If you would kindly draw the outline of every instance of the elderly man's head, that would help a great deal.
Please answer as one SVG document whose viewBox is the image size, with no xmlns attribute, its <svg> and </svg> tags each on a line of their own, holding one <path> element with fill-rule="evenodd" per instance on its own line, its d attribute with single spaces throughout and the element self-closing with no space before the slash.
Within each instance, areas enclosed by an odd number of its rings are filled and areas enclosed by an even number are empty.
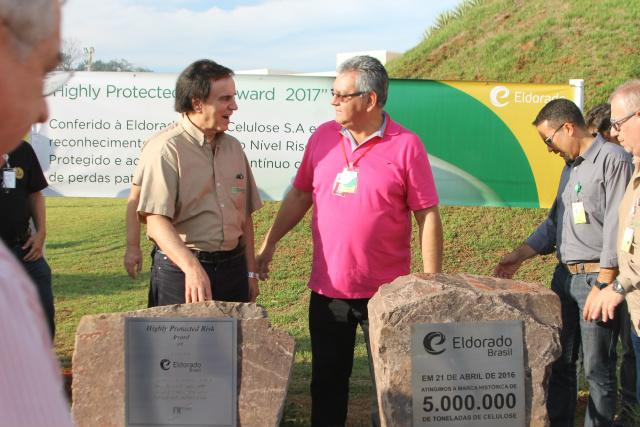
<svg viewBox="0 0 640 427">
<path fill-rule="evenodd" d="M 622 147 L 635 156 L 640 156 L 640 80 L 633 80 L 623 84 L 616 89 L 609 99 L 611 106 L 611 135 L 617 137 Z"/>
<path fill-rule="evenodd" d="M 0 0 L 0 95 L 0 154 L 4 154 L 12 150 L 21 140 L 28 131 L 31 124 L 44 121 L 47 117 L 47 107 L 42 93 L 43 87 L 43 80 L 46 74 L 56 68 L 60 59 L 60 10 L 58 0 Z"/>
<path fill-rule="evenodd" d="M 389 80 L 386 70 L 378 59 L 368 56 L 356 56 L 345 61 L 337 69 L 338 75 L 333 84 L 331 103 L 335 108 L 336 116 L 335 120 L 343 126 L 351 130 L 361 128 L 371 122 L 376 122 L 380 120 L 380 112 L 386 103 L 387 99 Z"/>
</svg>

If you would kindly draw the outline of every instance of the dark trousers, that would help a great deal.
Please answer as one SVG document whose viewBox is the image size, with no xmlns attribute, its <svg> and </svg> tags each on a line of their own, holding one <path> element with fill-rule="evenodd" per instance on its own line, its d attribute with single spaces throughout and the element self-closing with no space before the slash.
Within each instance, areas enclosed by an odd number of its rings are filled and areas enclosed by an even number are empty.
<svg viewBox="0 0 640 427">
<path fill-rule="evenodd" d="M 628 310 L 626 299 L 620 306 L 620 331 L 619 335 L 622 351 L 620 366 L 620 413 L 622 414 L 637 403 L 636 394 L 637 371 L 636 368 L 636 355 L 633 347 L 630 314 Z"/>
<path fill-rule="evenodd" d="M 44 257 L 32 262 L 27 262 L 23 261 L 23 257 L 30 251 L 21 249 L 23 243 L 10 248 L 13 253 L 22 265 L 36 286 L 39 298 L 44 311 L 51 337 L 53 339 L 55 332 L 55 324 L 54 317 L 55 315 L 54 300 L 52 289 L 52 279 L 51 270 Z"/>
<path fill-rule="evenodd" d="M 380 420 L 369 336 L 369 327 L 367 303 L 370 299 L 341 299 L 331 298 L 312 292 L 310 300 L 309 315 L 309 322 L 312 351 L 312 373 L 311 390 L 312 404 L 311 423 L 313 427 L 345 426 L 347 416 L 349 395 L 349 380 L 352 370 L 357 325 L 361 326 L 366 344 L 373 389 L 371 416 L 372 425 L 376 427 L 380 425 Z"/>
<path fill-rule="evenodd" d="M 218 301 L 241 302 L 248 302 L 249 294 L 247 270 L 245 256 L 241 255 L 225 261 L 216 263 L 201 263 L 210 280 L 213 299 Z M 185 303 L 185 276 L 181 269 L 168 258 L 166 254 L 159 251 L 155 253 L 151 274 L 151 281 L 148 306 L 151 307 Z"/>
</svg>

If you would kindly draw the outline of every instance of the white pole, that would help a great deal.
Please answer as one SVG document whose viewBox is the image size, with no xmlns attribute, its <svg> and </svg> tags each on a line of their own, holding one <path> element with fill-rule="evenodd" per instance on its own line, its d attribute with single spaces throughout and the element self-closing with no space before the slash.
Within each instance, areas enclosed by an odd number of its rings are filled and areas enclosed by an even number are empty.
<svg viewBox="0 0 640 427">
<path fill-rule="evenodd" d="M 571 79 L 569 82 L 570 85 L 574 87 L 575 91 L 574 98 L 575 103 L 580 109 L 584 113 L 584 79 Z"/>
</svg>

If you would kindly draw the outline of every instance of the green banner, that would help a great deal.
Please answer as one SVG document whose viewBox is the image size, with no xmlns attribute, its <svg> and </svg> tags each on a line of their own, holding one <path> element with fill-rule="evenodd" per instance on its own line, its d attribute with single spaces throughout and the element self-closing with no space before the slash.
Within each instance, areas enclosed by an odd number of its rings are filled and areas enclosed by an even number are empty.
<svg viewBox="0 0 640 427">
<path fill-rule="evenodd" d="M 563 163 L 560 157 L 549 153 L 532 123 L 540 109 L 551 99 L 562 98 L 574 99 L 574 88 L 569 85 L 526 84 L 487 82 L 464 82 L 417 80 L 392 80 L 386 109 L 392 118 L 420 136 L 429 154 L 441 203 L 445 205 L 549 207 L 555 196 Z"/>
</svg>

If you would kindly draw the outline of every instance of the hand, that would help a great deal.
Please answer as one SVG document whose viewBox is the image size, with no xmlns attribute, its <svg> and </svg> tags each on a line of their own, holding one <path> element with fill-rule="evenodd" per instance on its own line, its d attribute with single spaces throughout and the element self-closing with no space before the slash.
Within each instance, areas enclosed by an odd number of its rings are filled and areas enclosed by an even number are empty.
<svg viewBox="0 0 640 427">
<path fill-rule="evenodd" d="M 185 299 L 186 303 L 189 303 L 205 301 L 211 301 L 212 299 L 211 284 L 208 276 L 198 261 L 197 266 L 191 270 L 185 271 Z"/>
<path fill-rule="evenodd" d="M 614 319 L 614 315 L 616 307 L 621 304 L 625 297 L 613 291 L 610 285 L 601 291 L 599 291 L 594 299 L 590 301 L 592 292 L 587 299 L 583 312 L 583 319 L 590 322 L 594 320 L 598 320 L 602 315 L 602 321 L 606 322 L 610 319 Z"/>
<path fill-rule="evenodd" d="M 260 280 L 265 280 L 269 278 L 269 266 L 272 260 L 275 250 L 275 246 L 268 246 L 263 244 L 262 248 L 259 251 L 256 256 L 256 268 L 259 275 Z"/>
<path fill-rule="evenodd" d="M 515 250 L 502 259 L 494 269 L 494 277 L 509 279 L 511 279 L 516 272 L 519 268 L 522 263 L 522 259 Z"/>
<path fill-rule="evenodd" d="M 131 278 L 136 279 L 136 273 L 139 275 L 142 269 L 143 258 L 141 250 L 139 246 L 133 246 L 131 247 L 127 246 L 125 251 L 124 260 L 124 265 L 126 270 L 131 277 Z"/>
<path fill-rule="evenodd" d="M 259 284 L 257 279 L 250 278 L 248 279 L 249 285 L 249 302 L 255 302 L 260 293 L 259 288 Z"/>
<path fill-rule="evenodd" d="M 597 299 L 601 292 L 595 284 L 592 287 L 590 292 L 585 302 L 585 306 L 583 312 L 583 320 L 590 322 L 591 322 L 591 319 L 588 319 L 589 310 L 591 310 L 594 303 Z"/>
<path fill-rule="evenodd" d="M 22 247 L 23 250 L 30 248 L 28 253 L 23 257 L 23 261 L 28 262 L 33 262 L 43 257 L 43 250 L 45 241 L 45 237 L 44 233 L 36 233 L 31 235 L 24 245 Z"/>
</svg>

